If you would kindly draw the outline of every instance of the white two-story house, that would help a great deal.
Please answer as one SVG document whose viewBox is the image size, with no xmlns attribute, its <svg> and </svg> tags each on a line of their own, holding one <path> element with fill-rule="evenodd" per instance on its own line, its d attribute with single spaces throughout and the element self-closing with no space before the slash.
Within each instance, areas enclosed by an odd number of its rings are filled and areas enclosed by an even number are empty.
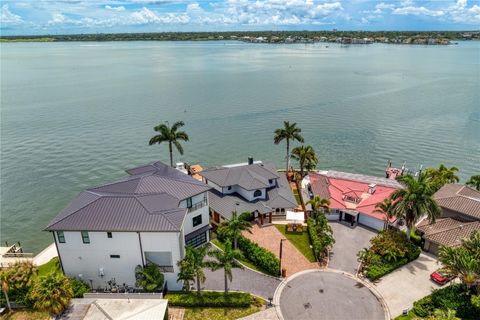
<svg viewBox="0 0 480 320">
<path fill-rule="evenodd" d="M 204 182 L 212 188 L 209 192 L 209 200 L 211 220 L 214 228 L 220 223 L 232 217 L 232 212 L 236 212 L 240 213 L 248 211 L 253 213 L 255 218 L 262 224 L 267 222 L 271 223 L 274 218 L 285 218 L 286 210 L 292 210 L 298 207 L 296 200 L 290 188 L 285 175 L 279 174 L 273 162 L 264 162 L 258 161 L 254 162 L 252 158 L 249 158 L 248 162 L 244 163 L 206 169 L 200 172 Z"/>
<path fill-rule="evenodd" d="M 46 230 L 52 232 L 64 273 L 69 276 L 79 278 L 91 285 L 93 289 L 106 287 L 108 281 L 114 279 L 117 284 L 135 285 L 135 277 L 134 270 L 137 265 L 145 265 L 150 262 L 156 264 L 164 274 L 168 287 L 173 290 L 181 289 L 181 284 L 177 282 L 178 267 L 176 263 L 184 257 L 186 245 L 198 246 L 209 241 L 209 219 L 208 192 L 211 188 L 202 182 L 160 162 L 128 170 L 129 176 L 122 180 L 86 190 L 79 195 L 71 204 L 51 221 Z"/>
</svg>

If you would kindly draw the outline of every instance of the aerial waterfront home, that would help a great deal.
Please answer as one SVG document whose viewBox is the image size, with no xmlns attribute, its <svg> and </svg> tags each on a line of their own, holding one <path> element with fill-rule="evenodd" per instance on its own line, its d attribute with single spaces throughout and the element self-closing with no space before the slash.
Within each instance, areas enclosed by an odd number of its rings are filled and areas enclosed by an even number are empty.
<svg viewBox="0 0 480 320">
<path fill-rule="evenodd" d="M 181 284 L 176 282 L 178 271 L 177 262 L 184 257 L 185 245 L 197 246 L 209 241 L 209 229 L 208 192 L 211 188 L 202 182 L 194 179 L 190 176 L 160 162 L 128 170 L 129 176 L 119 181 L 88 189 L 80 194 L 72 203 L 52 220 L 46 229 L 53 234 L 63 271 L 67 275 L 81 279 L 95 288 L 105 288 L 108 281 L 115 279 L 117 284 L 135 285 L 135 277 L 134 270 L 137 265 L 156 264 L 164 274 L 168 287 L 175 290 L 181 289 Z"/>
<path fill-rule="evenodd" d="M 434 197 L 442 210 L 441 216 L 434 224 L 430 224 L 426 218 L 417 225 L 417 232 L 421 234 L 423 238 L 423 249 L 432 253 L 436 254 L 440 246 L 455 247 L 461 245 L 461 239 L 468 238 L 473 231 L 480 230 L 480 192 L 467 186 L 459 184 L 447 184 L 435 193 Z"/>
<path fill-rule="evenodd" d="M 330 220 L 336 220 L 348 223 L 353 227 L 358 223 L 376 230 L 381 230 L 384 228 L 385 218 L 385 214 L 375 212 L 375 206 L 393 193 L 397 189 L 403 187 L 395 180 L 365 175 L 334 171 L 320 171 L 316 173 L 310 173 L 306 178 L 311 190 L 313 194 L 330 200 L 330 206 L 331 212 L 328 216 Z M 394 222 L 397 218 L 391 218 L 390 223 Z"/>
<path fill-rule="evenodd" d="M 279 174 L 274 163 L 258 161 L 254 162 L 252 158 L 249 158 L 247 163 L 243 163 L 212 168 L 204 170 L 199 173 L 202 176 L 205 183 L 212 188 L 209 192 L 209 200 L 211 219 L 212 224 L 214 228 L 223 221 L 231 218 L 233 212 L 252 212 L 254 217 L 260 224 L 271 223 L 273 219 L 285 219 L 286 211 L 296 209 L 298 205 L 284 174 Z"/>
</svg>

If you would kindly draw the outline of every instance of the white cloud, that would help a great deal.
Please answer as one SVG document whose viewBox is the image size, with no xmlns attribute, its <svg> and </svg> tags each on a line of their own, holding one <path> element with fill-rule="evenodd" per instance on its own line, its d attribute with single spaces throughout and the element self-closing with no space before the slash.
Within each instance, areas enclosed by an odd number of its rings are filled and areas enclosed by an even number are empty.
<svg viewBox="0 0 480 320">
<path fill-rule="evenodd" d="M 422 6 L 421 7 L 407 6 L 408 7 L 403 7 L 397 8 L 392 11 L 393 14 L 400 15 L 420 15 L 436 17 L 442 16 L 446 13 L 440 10 L 431 10 L 426 8 Z"/>
<path fill-rule="evenodd" d="M 395 7 L 395 5 L 393 4 L 387 4 L 383 2 L 378 4 L 375 7 L 375 9 L 380 10 L 390 9 L 394 9 Z"/>
<path fill-rule="evenodd" d="M 4 4 L 1 8 L 0 17 L 0 21 L 2 25 L 15 25 L 20 24 L 24 21 L 23 20 L 20 16 L 13 13 L 9 10 L 9 8 L 8 4 Z"/>
<path fill-rule="evenodd" d="M 120 11 L 125 11 L 125 7 L 123 6 L 119 6 L 115 7 L 108 5 L 107 6 L 106 4 L 105 9 L 109 10 Z"/>
<path fill-rule="evenodd" d="M 368 24 L 369 22 L 369 20 L 364 17 L 361 18 L 361 23 L 364 24 Z"/>
</svg>

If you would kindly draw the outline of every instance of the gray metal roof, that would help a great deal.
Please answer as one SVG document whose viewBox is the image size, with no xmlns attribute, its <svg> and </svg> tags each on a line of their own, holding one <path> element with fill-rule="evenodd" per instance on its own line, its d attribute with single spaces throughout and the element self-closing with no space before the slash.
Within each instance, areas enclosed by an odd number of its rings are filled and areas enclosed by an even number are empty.
<svg viewBox="0 0 480 320">
<path fill-rule="evenodd" d="M 270 185 L 268 180 L 280 178 L 273 163 L 267 163 L 256 163 L 249 165 L 248 164 L 228 167 L 218 167 L 206 169 L 200 172 L 199 174 L 210 181 L 222 187 L 232 186 L 237 185 L 247 190 L 252 190 L 266 188 Z M 272 165 L 275 168 L 272 172 Z"/>
<path fill-rule="evenodd" d="M 187 209 L 178 207 L 180 201 L 200 193 L 208 191 L 210 187 L 177 170 L 158 162 L 151 165 L 139 168 L 149 168 L 148 170 L 136 168 L 127 171 L 131 176 L 119 181 L 84 191 L 65 209 L 61 212 L 51 221 L 46 230 L 123 231 L 180 231 Z"/>
</svg>

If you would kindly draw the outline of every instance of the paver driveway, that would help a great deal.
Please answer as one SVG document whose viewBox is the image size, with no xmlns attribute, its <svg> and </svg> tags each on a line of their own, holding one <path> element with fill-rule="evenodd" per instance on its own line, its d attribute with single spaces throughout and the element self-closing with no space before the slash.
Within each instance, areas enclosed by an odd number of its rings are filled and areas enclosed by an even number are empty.
<svg viewBox="0 0 480 320">
<path fill-rule="evenodd" d="M 313 271 L 300 274 L 289 279 L 285 284 L 280 286 L 275 296 L 274 304 L 280 304 L 281 314 L 285 320 L 295 320 L 299 319 L 312 320 L 322 319 L 335 320 L 357 319 L 358 320 L 382 320 L 386 318 L 386 314 L 382 305 L 381 300 L 367 287 L 362 283 L 356 279 L 345 275 L 339 272 L 323 271 Z"/>
<path fill-rule="evenodd" d="M 357 253 L 362 249 L 370 246 L 370 239 L 374 237 L 377 233 L 361 226 L 357 226 L 354 228 L 350 228 L 349 226 L 335 222 L 330 222 L 333 232 L 333 236 L 335 240 L 335 243 L 330 253 L 330 257 L 329 268 L 348 272 L 355 275 L 357 271 L 359 264 L 357 260 Z"/>
<path fill-rule="evenodd" d="M 282 268 L 286 269 L 287 277 L 297 272 L 310 269 L 319 269 L 318 263 L 309 262 L 305 257 L 293 244 L 288 241 L 283 241 Z M 279 258 L 280 240 L 284 238 L 283 234 L 279 232 L 277 228 L 273 225 L 260 228 L 258 225 L 254 224 L 251 230 L 252 233 L 247 232 L 243 232 L 243 235 L 253 241 L 275 254 Z"/>
<path fill-rule="evenodd" d="M 425 296 L 430 294 L 432 289 L 440 288 L 440 286 L 431 281 L 429 276 L 432 272 L 441 267 L 441 263 L 433 256 L 422 253 L 419 258 L 383 277 L 379 281 L 374 284 L 377 289 L 383 296 L 389 308 L 392 318 L 400 315 L 404 309 L 412 308 L 413 302 Z"/>
</svg>

